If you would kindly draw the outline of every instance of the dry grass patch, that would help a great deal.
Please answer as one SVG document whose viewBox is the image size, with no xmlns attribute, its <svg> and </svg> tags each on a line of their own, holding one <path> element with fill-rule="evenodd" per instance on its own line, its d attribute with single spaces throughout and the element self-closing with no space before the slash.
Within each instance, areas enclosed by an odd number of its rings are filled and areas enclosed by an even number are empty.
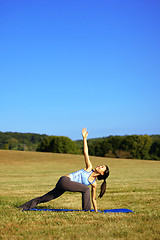
<svg viewBox="0 0 160 240">
<path fill-rule="evenodd" d="M 75 212 L 34 212 L 30 211 L 24 212 L 20 211 L 17 206 L 34 197 L 44 194 L 53 188 L 59 177 L 73 171 L 83 168 L 84 164 L 83 156 L 62 154 L 44 153 L 30 152 L 8 151 L 0 150 L 0 213 L 0 239 L 64 239 L 110 239 L 131 239 L 137 240 L 141 239 L 156 240 L 160 240 L 160 232 L 159 228 L 160 216 L 159 210 L 160 202 L 159 191 L 160 193 L 160 162 L 156 161 L 114 159 L 91 157 L 92 162 L 94 167 L 100 164 L 108 164 L 111 172 L 108 182 L 107 192 L 102 199 L 98 199 L 98 208 L 101 210 L 115 208 L 127 208 L 131 209 L 136 213 L 109 213 Z M 50 208 L 68 208 L 81 209 L 81 195 L 77 193 L 66 193 L 59 198 L 53 201 L 39 205 L 39 207 Z M 101 186 L 99 181 L 98 186 Z"/>
</svg>

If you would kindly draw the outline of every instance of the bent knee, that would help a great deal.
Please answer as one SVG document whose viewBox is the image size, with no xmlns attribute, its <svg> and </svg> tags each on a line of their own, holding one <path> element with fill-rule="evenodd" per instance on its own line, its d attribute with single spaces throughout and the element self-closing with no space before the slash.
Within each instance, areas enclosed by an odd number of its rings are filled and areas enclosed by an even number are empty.
<svg viewBox="0 0 160 240">
<path fill-rule="evenodd" d="M 90 193 L 90 188 L 86 186 L 84 190 L 85 193 Z"/>
</svg>

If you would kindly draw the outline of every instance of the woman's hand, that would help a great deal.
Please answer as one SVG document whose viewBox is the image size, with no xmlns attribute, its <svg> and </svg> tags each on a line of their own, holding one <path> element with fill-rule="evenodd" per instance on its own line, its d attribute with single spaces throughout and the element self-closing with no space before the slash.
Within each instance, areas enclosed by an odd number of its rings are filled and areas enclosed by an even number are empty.
<svg viewBox="0 0 160 240">
<path fill-rule="evenodd" d="M 83 128 L 82 130 L 82 134 L 83 138 L 87 138 L 88 134 L 87 130 L 85 129 L 87 128 Z"/>
</svg>

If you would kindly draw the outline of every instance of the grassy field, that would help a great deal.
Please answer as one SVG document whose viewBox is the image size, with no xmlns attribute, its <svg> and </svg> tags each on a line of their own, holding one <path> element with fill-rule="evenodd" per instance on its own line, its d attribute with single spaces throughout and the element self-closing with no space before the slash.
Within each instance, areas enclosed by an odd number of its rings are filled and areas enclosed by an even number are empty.
<svg viewBox="0 0 160 240">
<path fill-rule="evenodd" d="M 102 199 L 98 199 L 98 210 L 117 208 L 128 208 L 134 211 L 134 213 L 104 213 L 82 212 L 45 212 L 21 211 L 16 207 L 33 198 L 43 194 L 52 189 L 59 177 L 84 167 L 84 163 L 83 156 L 46 153 L 28 152 L 10 151 L 0 150 L 0 239 L 78 239 L 97 239 L 108 239 L 106 240 L 115 239 L 145 239 L 160 239 L 160 166 L 160 162 L 156 161 L 112 159 L 93 157 L 91 159 L 94 167 L 100 164 L 108 164 L 111 173 L 108 179 L 108 186 L 107 191 Z M 63 194 L 60 198 L 53 201 L 39 205 L 37 207 L 50 208 L 68 208 L 81 209 L 81 195 L 78 193 L 68 193 Z M 102 183 L 99 180 L 98 187 Z"/>
</svg>

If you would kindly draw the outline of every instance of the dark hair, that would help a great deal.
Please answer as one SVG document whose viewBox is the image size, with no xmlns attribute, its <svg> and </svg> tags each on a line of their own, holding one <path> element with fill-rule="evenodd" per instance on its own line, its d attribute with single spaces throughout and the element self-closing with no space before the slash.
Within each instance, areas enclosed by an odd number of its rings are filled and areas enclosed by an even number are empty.
<svg viewBox="0 0 160 240">
<path fill-rule="evenodd" d="M 107 165 L 106 167 L 106 171 L 105 169 L 104 175 L 100 175 L 96 178 L 99 180 L 104 180 L 102 184 L 101 183 L 101 188 L 99 189 L 101 189 L 100 193 L 98 197 L 100 197 L 101 198 L 104 194 L 106 190 L 107 182 L 106 184 L 106 179 L 109 175 L 109 169 Z"/>
</svg>

